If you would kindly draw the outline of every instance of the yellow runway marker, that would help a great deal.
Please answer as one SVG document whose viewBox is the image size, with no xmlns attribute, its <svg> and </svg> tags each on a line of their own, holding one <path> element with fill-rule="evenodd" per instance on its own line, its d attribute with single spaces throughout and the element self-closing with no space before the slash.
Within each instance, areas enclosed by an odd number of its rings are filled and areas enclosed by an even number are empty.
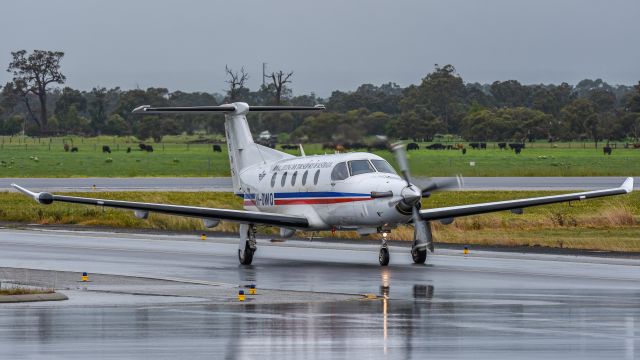
<svg viewBox="0 0 640 360">
<path fill-rule="evenodd" d="M 245 301 L 245 295 L 243 290 L 239 290 L 238 295 L 238 300 L 242 302 Z"/>
</svg>

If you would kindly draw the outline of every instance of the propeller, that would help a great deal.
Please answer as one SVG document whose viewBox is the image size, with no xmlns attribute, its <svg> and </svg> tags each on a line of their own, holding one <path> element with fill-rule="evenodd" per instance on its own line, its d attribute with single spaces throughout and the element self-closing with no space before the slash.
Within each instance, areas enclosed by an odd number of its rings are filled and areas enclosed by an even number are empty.
<svg viewBox="0 0 640 360">
<path fill-rule="evenodd" d="M 437 181 L 430 180 L 428 184 L 421 189 L 412 184 L 405 147 L 402 143 L 395 143 L 391 148 L 396 158 L 401 173 L 408 186 L 401 191 L 402 198 L 397 202 L 396 207 L 400 213 L 412 216 L 412 221 L 414 225 L 414 239 L 413 250 L 422 250 L 426 248 L 433 252 L 434 250 L 432 232 L 430 223 L 421 219 L 419 211 L 422 197 L 429 197 L 432 192 L 452 188 L 459 188 L 463 186 L 463 181 L 461 175 L 454 178 Z"/>
</svg>

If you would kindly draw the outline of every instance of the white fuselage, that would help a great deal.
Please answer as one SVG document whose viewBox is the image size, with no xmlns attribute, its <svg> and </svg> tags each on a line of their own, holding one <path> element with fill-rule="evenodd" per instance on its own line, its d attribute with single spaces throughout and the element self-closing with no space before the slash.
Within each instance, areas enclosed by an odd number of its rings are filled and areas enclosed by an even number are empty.
<svg viewBox="0 0 640 360">
<path fill-rule="evenodd" d="M 243 169 L 238 176 L 244 193 L 236 194 L 244 198 L 244 208 L 249 210 L 301 216 L 306 216 L 312 229 L 364 230 L 372 232 L 376 229 L 390 227 L 409 221 L 410 216 L 399 212 L 394 205 L 402 198 L 402 193 L 408 184 L 394 172 L 384 171 L 383 165 L 388 163 L 379 156 L 369 153 L 346 153 L 341 154 L 289 157 L 271 162 L 262 162 Z M 388 196 L 377 198 L 372 197 L 372 192 L 387 193 Z M 339 165 L 343 171 L 333 169 Z"/>
</svg>

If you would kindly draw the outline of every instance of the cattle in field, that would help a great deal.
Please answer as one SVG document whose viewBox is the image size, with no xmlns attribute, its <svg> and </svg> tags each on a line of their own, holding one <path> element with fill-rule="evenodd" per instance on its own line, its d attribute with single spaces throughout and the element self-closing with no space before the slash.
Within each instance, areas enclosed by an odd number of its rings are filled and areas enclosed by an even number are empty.
<svg viewBox="0 0 640 360">
<path fill-rule="evenodd" d="M 72 147 L 70 150 L 70 152 L 78 152 L 78 147 Z"/>
<path fill-rule="evenodd" d="M 140 144 L 138 145 L 140 150 L 142 151 L 146 151 L 146 144 L 142 143 L 138 143 Z"/>
<path fill-rule="evenodd" d="M 70 150 L 70 145 L 65 143 L 64 146 L 64 151 L 67 152 Z"/>
<path fill-rule="evenodd" d="M 429 150 L 444 150 L 445 148 L 445 146 L 443 144 L 439 143 L 435 143 L 427 146 L 425 148 Z"/>
<path fill-rule="evenodd" d="M 409 143 L 407 146 L 407 150 L 417 150 L 419 149 L 419 145 L 416 143 Z"/>
<path fill-rule="evenodd" d="M 145 151 L 146 150 L 148 152 L 153 152 L 154 150 L 152 146 L 150 145 L 146 145 Z"/>
<path fill-rule="evenodd" d="M 131 152 L 131 147 L 127 147 L 127 148 L 126 152 L 129 153 Z"/>
<path fill-rule="evenodd" d="M 474 150 L 479 148 L 480 146 L 480 144 L 478 143 L 473 142 L 475 143 L 469 143 L 469 145 L 473 150 L 474 148 Z"/>
<path fill-rule="evenodd" d="M 216 152 L 222 152 L 221 147 L 220 145 L 214 144 L 213 147 L 213 151 Z"/>
<path fill-rule="evenodd" d="M 297 145 L 289 144 L 283 144 L 279 146 L 282 148 L 280 149 L 287 150 L 294 150 L 298 149 L 298 147 Z"/>
<path fill-rule="evenodd" d="M 612 148 L 608 145 L 606 145 L 603 149 L 604 156 L 605 155 L 611 155 L 612 153 Z"/>
<path fill-rule="evenodd" d="M 111 153 L 111 150 L 109 146 L 103 145 L 102 148 L 102 152 L 105 153 Z"/>
<path fill-rule="evenodd" d="M 497 144 L 500 150 L 505 150 L 507 145 L 506 142 L 501 142 Z"/>
<path fill-rule="evenodd" d="M 479 147 L 482 149 L 486 149 L 485 150 L 487 149 L 487 144 L 486 142 L 484 143 L 479 143 Z"/>
</svg>

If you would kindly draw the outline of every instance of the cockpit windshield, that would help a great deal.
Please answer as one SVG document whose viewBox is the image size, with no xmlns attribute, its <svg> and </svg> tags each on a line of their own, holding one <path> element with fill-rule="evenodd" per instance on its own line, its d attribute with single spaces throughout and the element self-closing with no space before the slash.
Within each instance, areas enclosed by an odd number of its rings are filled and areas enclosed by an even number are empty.
<svg viewBox="0 0 640 360">
<path fill-rule="evenodd" d="M 375 170 L 369 162 L 368 160 L 354 160 L 348 162 L 349 167 L 350 175 L 353 176 L 366 173 L 370 173 L 375 172 Z"/>
<path fill-rule="evenodd" d="M 397 174 L 393 167 L 385 160 L 374 160 L 376 159 L 372 160 L 371 161 L 377 170 L 379 172 L 384 173 L 388 173 L 397 175 Z"/>
</svg>

